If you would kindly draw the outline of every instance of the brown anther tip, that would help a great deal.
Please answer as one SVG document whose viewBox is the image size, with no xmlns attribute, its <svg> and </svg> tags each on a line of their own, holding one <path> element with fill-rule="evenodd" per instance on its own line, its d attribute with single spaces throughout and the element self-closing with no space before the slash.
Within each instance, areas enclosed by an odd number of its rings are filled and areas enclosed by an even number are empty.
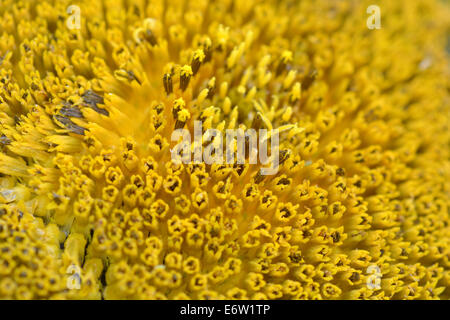
<svg viewBox="0 0 450 320">
<path fill-rule="evenodd" d="M 72 117 L 79 118 L 83 118 L 83 116 L 78 106 L 72 106 L 68 103 L 67 103 L 59 110 L 60 114 L 66 117 Z"/>
<path fill-rule="evenodd" d="M 278 64 L 276 71 L 276 76 L 279 76 L 281 74 L 287 69 L 288 65 L 284 60 L 281 60 Z"/>
<path fill-rule="evenodd" d="M 4 145 L 8 145 L 13 141 L 7 137 L 3 134 L 2 134 L 0 138 L 0 144 Z"/>
<path fill-rule="evenodd" d="M 191 76 L 187 74 L 182 74 L 180 77 L 180 88 L 182 91 L 186 90 L 187 87 L 190 81 L 191 77 Z"/>
<path fill-rule="evenodd" d="M 53 117 L 56 121 L 56 123 L 60 125 L 66 129 L 74 133 L 81 135 L 85 135 L 85 131 L 89 130 L 85 128 L 77 125 L 74 123 L 68 118 L 58 115 L 54 115 Z"/>
<path fill-rule="evenodd" d="M 141 82 L 137 77 L 133 71 L 130 70 L 128 71 L 127 72 L 129 79 L 130 80 L 135 80 L 140 86 L 141 84 Z"/>
<path fill-rule="evenodd" d="M 157 41 L 155 36 L 151 30 L 147 29 L 144 36 L 146 41 L 147 41 L 153 46 L 157 45 Z"/>
<path fill-rule="evenodd" d="M 210 61 L 211 61 L 212 57 L 212 50 L 210 46 L 206 46 L 205 44 L 203 51 L 204 50 L 205 57 L 204 59 L 204 63 L 206 63 Z"/>
<path fill-rule="evenodd" d="M 109 116 L 109 112 L 105 109 L 98 107 L 97 104 L 104 104 L 104 98 L 98 94 L 91 90 L 87 90 L 86 92 L 82 94 L 82 96 L 84 103 L 95 111 L 99 113 L 104 115 Z"/>
<path fill-rule="evenodd" d="M 318 73 L 317 69 L 314 68 L 310 70 L 308 74 L 305 78 L 301 85 L 304 90 L 307 90 L 311 85 L 317 77 Z"/>
<path fill-rule="evenodd" d="M 184 121 L 176 120 L 175 126 L 175 130 L 183 128 L 186 122 Z"/>
<path fill-rule="evenodd" d="M 260 113 L 258 112 L 253 119 L 253 121 L 251 127 L 252 128 L 256 130 L 260 129 L 263 122 L 262 118 Z"/>
<path fill-rule="evenodd" d="M 196 75 L 202 63 L 201 62 L 198 58 L 193 58 L 191 64 L 192 71 L 194 76 Z"/>
<path fill-rule="evenodd" d="M 286 161 L 290 156 L 291 154 L 290 150 L 284 149 L 285 150 L 281 150 L 279 156 L 279 165 L 280 165 Z"/>
<path fill-rule="evenodd" d="M 262 174 L 262 169 L 260 169 L 254 177 L 254 181 L 257 185 L 258 184 L 264 180 L 265 179 L 265 175 Z"/>
<path fill-rule="evenodd" d="M 173 91 L 173 87 L 172 78 L 171 74 L 167 73 L 163 75 L 163 82 L 164 88 L 166 92 L 167 95 L 171 94 Z"/>
</svg>

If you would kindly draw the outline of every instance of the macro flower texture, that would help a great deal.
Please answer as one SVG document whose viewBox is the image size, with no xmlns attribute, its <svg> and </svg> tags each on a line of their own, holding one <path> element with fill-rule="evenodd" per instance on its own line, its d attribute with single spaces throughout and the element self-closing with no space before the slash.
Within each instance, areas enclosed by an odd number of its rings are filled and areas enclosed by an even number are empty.
<svg viewBox="0 0 450 320">
<path fill-rule="evenodd" d="M 0 299 L 388 299 L 450 299 L 450 76 L 450 4 L 439 0 L 359 1 L 213 0 L 0 0 Z M 174 161 L 172 133 L 178 128 L 194 132 L 194 121 L 202 121 L 203 139 L 188 145 L 188 153 L 209 144 L 205 131 L 212 128 L 224 134 L 229 129 L 279 130 L 278 172 L 271 175 L 260 174 L 264 164 L 185 162 Z M 366 9 L 375 4 L 378 9 L 378 20 L 372 11 Z M 226 143 L 237 153 L 232 140 Z"/>
</svg>

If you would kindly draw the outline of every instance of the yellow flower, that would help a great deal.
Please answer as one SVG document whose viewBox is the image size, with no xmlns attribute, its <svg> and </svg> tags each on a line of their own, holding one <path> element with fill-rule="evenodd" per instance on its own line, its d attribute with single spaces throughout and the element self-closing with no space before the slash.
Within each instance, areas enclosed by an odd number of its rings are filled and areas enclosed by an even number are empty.
<svg viewBox="0 0 450 320">
<path fill-rule="evenodd" d="M 450 161 L 448 37 L 450 9 L 444 2 L 427 0 L 379 1 L 382 29 L 370 29 L 366 26 L 368 1 L 233 1 L 49 0 L 3 0 L 0 12 L 0 299 L 446 299 L 450 298 Z M 219 141 L 204 132 L 211 127 L 225 134 L 227 129 L 280 129 L 279 170 L 275 175 L 263 175 L 260 164 L 180 163 L 172 160 L 172 132 L 183 127 L 193 134 L 195 121 L 203 121 L 203 140 Z M 194 141 L 187 147 L 194 155 L 203 142 Z"/>
</svg>

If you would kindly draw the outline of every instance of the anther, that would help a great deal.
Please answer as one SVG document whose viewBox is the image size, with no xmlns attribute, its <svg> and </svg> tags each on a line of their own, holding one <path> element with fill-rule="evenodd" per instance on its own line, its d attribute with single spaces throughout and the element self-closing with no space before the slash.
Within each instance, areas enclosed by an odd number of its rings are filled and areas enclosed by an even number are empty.
<svg viewBox="0 0 450 320">
<path fill-rule="evenodd" d="M 167 95 L 171 94 L 173 91 L 172 77 L 171 74 L 167 73 L 163 75 L 163 82 L 165 90 Z"/>
</svg>

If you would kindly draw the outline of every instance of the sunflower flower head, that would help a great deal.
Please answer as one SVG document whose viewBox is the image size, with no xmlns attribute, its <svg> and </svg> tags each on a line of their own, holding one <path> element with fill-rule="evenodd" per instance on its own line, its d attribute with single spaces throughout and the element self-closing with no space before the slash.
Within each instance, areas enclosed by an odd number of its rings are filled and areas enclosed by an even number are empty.
<svg viewBox="0 0 450 320">
<path fill-rule="evenodd" d="M 450 295 L 450 202 L 449 57 L 445 47 L 450 27 L 450 7 L 441 1 L 379 1 L 381 29 L 370 29 L 366 26 L 368 1 L 210 1 L 154 0 L 24 1 L 2 0 L 0 16 L 0 299 L 448 299 Z M 276 174 L 264 175 L 263 164 L 194 161 L 196 152 L 221 141 L 207 129 L 226 135 L 227 130 L 277 130 L 279 143 Z M 174 161 L 172 133 L 181 128 L 194 135 L 196 120 L 202 123 L 200 139 L 189 142 L 180 157 L 191 161 Z M 235 140 L 226 141 L 233 157 L 240 151 Z M 264 139 L 275 140 L 269 133 Z"/>
</svg>

